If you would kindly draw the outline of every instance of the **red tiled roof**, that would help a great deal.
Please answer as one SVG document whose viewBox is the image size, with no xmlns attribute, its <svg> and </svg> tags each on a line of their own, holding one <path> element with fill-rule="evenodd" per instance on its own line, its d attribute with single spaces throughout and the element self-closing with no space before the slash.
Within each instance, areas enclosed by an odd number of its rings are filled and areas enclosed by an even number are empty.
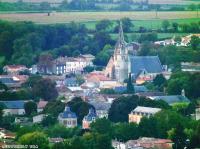
<svg viewBox="0 0 200 149">
<path fill-rule="evenodd" d="M 47 105 L 48 101 L 39 101 L 38 106 L 39 109 L 42 109 Z"/>
</svg>

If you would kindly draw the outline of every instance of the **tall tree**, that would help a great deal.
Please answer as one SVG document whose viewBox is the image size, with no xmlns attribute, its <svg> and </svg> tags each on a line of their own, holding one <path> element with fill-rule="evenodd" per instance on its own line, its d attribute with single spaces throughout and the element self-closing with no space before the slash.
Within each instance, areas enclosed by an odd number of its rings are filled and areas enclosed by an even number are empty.
<svg viewBox="0 0 200 149">
<path fill-rule="evenodd" d="M 129 73 L 129 76 L 127 84 L 127 93 L 132 94 L 136 93 L 135 92 L 135 91 L 132 79 L 131 73 Z"/>
<path fill-rule="evenodd" d="M 37 81 L 37 83 L 33 85 L 32 92 L 35 98 L 43 98 L 43 99 L 48 101 L 55 100 L 58 96 L 58 92 L 56 88 L 56 83 L 52 81 L 49 79 L 39 79 L 41 80 Z"/>
<path fill-rule="evenodd" d="M 24 104 L 25 113 L 30 116 L 31 114 L 36 113 L 37 113 L 37 104 L 35 102 L 31 101 L 27 102 Z"/>
<path fill-rule="evenodd" d="M 24 135 L 19 138 L 19 143 L 23 145 L 36 145 L 39 147 L 37 148 L 44 149 L 49 149 L 49 143 L 48 139 L 44 133 L 40 132 L 34 132 L 32 133 L 28 133 Z"/>
</svg>

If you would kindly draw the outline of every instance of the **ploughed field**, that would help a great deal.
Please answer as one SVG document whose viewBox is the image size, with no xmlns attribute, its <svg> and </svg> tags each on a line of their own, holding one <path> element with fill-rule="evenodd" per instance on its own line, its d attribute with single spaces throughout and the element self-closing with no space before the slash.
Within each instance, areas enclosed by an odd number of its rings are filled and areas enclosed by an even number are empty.
<svg viewBox="0 0 200 149">
<path fill-rule="evenodd" d="M 40 24 L 48 24 L 63 23 L 67 23 L 73 21 L 77 22 L 81 22 L 96 21 L 104 19 L 115 20 L 119 20 L 119 19 L 124 17 L 128 17 L 133 20 L 154 20 L 175 19 L 188 19 L 197 18 L 199 14 L 195 11 L 173 11 L 163 12 L 147 11 L 149 12 L 141 11 L 143 12 L 137 11 L 133 11 L 135 12 L 51 12 L 49 16 L 48 17 L 48 13 L 0 13 L 0 19 L 4 20 L 13 21 L 31 21 Z"/>
</svg>

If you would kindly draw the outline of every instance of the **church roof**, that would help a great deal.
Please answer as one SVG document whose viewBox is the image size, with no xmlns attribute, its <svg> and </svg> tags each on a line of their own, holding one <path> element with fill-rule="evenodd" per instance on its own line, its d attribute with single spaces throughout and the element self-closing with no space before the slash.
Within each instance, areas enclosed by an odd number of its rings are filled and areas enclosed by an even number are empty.
<svg viewBox="0 0 200 149">
<path fill-rule="evenodd" d="M 161 73 L 162 71 L 162 66 L 158 56 L 133 56 L 130 58 L 131 66 L 131 73 L 132 73 L 136 75 L 142 71 L 140 70 L 144 70 L 148 72 L 149 73 Z"/>
</svg>

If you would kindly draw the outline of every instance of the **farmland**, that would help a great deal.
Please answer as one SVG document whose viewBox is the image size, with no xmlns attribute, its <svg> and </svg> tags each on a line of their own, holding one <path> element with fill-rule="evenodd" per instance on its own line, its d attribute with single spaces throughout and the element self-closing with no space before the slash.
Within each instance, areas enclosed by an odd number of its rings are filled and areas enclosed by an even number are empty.
<svg viewBox="0 0 200 149">
<path fill-rule="evenodd" d="M 175 11 L 167 12 L 161 11 L 163 12 L 158 12 L 156 17 L 156 12 L 152 11 L 148 12 L 135 11 L 137 12 L 53 12 L 49 17 L 47 13 L 1 13 L 0 15 L 0 19 L 10 21 L 31 21 L 40 24 L 48 24 L 63 23 L 67 23 L 72 21 L 77 22 L 86 22 L 102 20 L 102 19 L 117 20 L 124 17 L 128 17 L 133 20 L 142 20 L 141 21 L 152 20 L 151 21 L 148 22 L 152 24 L 152 26 L 155 26 L 155 24 L 151 23 L 152 21 L 153 20 L 155 20 L 155 22 L 161 22 L 161 20 L 168 19 L 177 19 L 185 21 L 185 19 L 188 19 L 197 20 L 192 18 L 197 18 L 198 16 L 196 11 Z M 149 23 L 148 26 L 150 25 Z"/>
</svg>

